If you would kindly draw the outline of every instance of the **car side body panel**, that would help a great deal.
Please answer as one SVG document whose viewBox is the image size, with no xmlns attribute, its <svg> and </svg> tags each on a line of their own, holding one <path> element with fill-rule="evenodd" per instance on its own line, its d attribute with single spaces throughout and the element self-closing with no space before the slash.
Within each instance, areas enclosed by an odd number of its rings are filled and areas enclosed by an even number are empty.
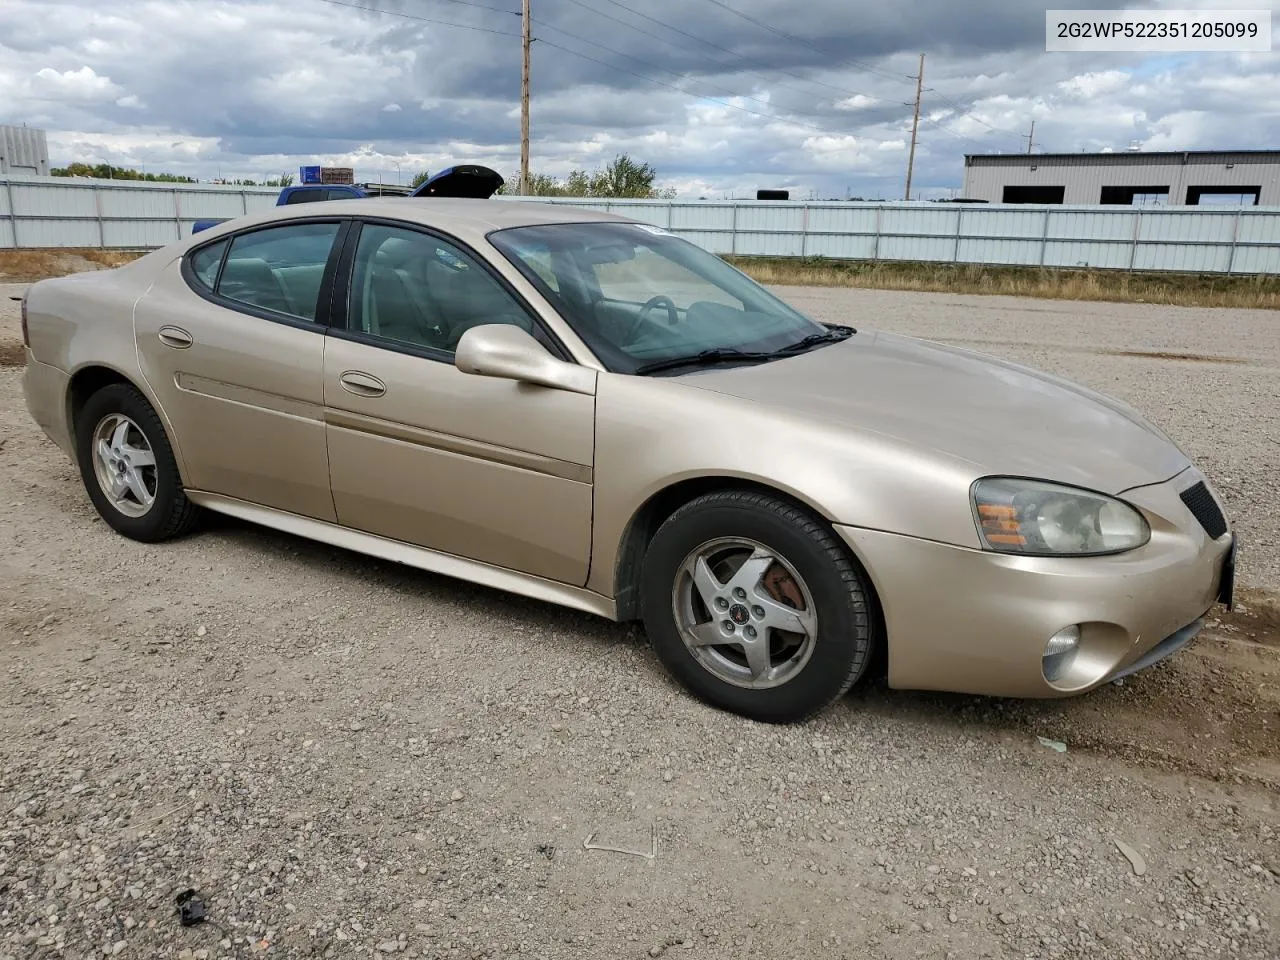
<svg viewBox="0 0 1280 960">
<path fill-rule="evenodd" d="M 585 582 L 590 559 L 594 438 L 594 400 L 593 396 L 462 373 L 453 364 L 331 335 L 325 351 L 324 396 L 333 497 L 339 522 L 355 529 L 578 586 Z M 385 391 L 373 397 L 352 392 L 343 381 L 350 374 L 375 378 Z"/>
<path fill-rule="evenodd" d="M 54 443 L 73 461 L 76 457 L 69 415 L 68 399 L 70 378 L 66 372 L 52 365 L 40 362 L 29 347 L 25 352 L 25 366 L 23 374 L 23 390 L 27 409 L 33 420 Z"/>
<path fill-rule="evenodd" d="M 323 328 L 274 322 L 210 302 L 191 292 L 176 262 L 165 268 L 136 307 L 137 354 L 142 374 L 167 413 L 182 446 L 186 468 L 183 481 L 189 488 L 210 491 L 332 522 L 335 518 L 329 487 L 321 382 L 324 340 Z M 176 347 L 165 341 L 177 329 L 191 338 L 190 346 Z"/>
<path fill-rule="evenodd" d="M 915 448 L 885 435 L 848 428 L 835 430 L 825 421 L 699 388 L 699 377 L 651 378 L 601 373 L 597 389 L 596 502 L 592 570 L 588 588 L 612 596 L 618 573 L 619 549 L 631 521 L 650 498 L 680 481 L 717 477 L 763 485 L 794 498 L 830 521 L 939 539 L 976 548 L 979 544 L 968 498 L 969 485 L 982 473 L 975 463 Z"/>
<path fill-rule="evenodd" d="M 174 258 L 172 252 L 156 251 L 124 267 L 41 280 L 27 290 L 30 342 L 29 357 L 36 365 L 29 365 L 24 375 L 29 408 L 48 436 L 74 460 L 75 456 L 70 390 L 74 376 L 90 368 L 106 370 L 138 387 L 157 410 L 171 437 L 174 429 L 161 405 L 141 375 L 133 333 L 133 313 L 136 302 L 146 291 L 156 270 Z M 180 471 L 185 477 L 185 465 L 179 450 L 174 449 Z"/>
</svg>

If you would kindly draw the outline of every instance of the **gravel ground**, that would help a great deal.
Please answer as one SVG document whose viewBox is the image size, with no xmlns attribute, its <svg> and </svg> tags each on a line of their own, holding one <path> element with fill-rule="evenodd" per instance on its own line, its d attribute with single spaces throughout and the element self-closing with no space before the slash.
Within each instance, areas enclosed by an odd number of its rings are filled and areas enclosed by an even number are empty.
<svg viewBox="0 0 1280 960">
<path fill-rule="evenodd" d="M 782 292 L 813 314 L 966 344 L 1066 374 L 1129 400 L 1173 433 L 1224 491 L 1247 546 L 1241 571 L 1247 602 L 1171 662 L 1080 699 L 1040 704 L 894 692 L 872 683 L 804 727 L 763 727 L 701 707 L 668 682 L 636 630 L 225 520 L 171 545 L 147 546 L 120 539 L 95 517 L 72 466 L 32 427 L 21 400 L 19 368 L 0 367 L 0 793 L 0 957 L 239 957 L 254 956 L 939 958 L 1280 956 L 1280 617 L 1272 600 L 1280 579 L 1276 513 L 1280 350 L 1275 314 L 808 289 Z M 185 929 L 175 921 L 173 895 L 188 886 L 202 892 L 210 922 Z M 0 346 L 17 335 L 13 285 L 0 287 Z M 583 846 L 594 842 L 656 852 L 653 860 Z M 1153 352 L 1228 357 L 1242 362 L 1151 358 Z"/>
</svg>

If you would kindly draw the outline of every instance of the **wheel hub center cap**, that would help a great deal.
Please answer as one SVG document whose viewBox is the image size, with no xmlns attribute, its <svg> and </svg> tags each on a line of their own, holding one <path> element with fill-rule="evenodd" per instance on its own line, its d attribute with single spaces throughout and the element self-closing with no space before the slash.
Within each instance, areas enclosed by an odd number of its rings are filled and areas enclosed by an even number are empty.
<svg viewBox="0 0 1280 960">
<path fill-rule="evenodd" d="M 730 619 L 737 625 L 744 625 L 750 620 L 750 613 L 747 607 L 741 604 L 733 604 L 728 611 Z"/>
</svg>

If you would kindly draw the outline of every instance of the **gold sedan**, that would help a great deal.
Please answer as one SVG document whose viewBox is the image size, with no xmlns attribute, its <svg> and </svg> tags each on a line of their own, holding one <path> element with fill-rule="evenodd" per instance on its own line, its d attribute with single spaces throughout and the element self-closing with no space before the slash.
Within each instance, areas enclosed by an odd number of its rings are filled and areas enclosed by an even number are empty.
<svg viewBox="0 0 1280 960">
<path fill-rule="evenodd" d="M 1215 492 L 1177 445 L 1128 407 L 1071 383 L 967 351 L 803 316 L 717 257 L 660 229 L 611 215 L 503 200 L 377 198 L 283 208 L 225 223 L 111 271 L 39 282 L 23 301 L 27 404 L 34 419 L 79 465 L 89 497 L 115 531 L 151 542 L 191 531 L 202 510 L 217 511 L 335 545 L 621 620 L 641 619 L 662 662 L 685 687 L 711 704 L 764 721 L 795 721 L 831 703 L 877 666 L 892 686 L 1030 698 L 1077 694 L 1156 662 L 1190 640 L 1215 602 L 1230 602 L 1235 541 Z"/>
</svg>

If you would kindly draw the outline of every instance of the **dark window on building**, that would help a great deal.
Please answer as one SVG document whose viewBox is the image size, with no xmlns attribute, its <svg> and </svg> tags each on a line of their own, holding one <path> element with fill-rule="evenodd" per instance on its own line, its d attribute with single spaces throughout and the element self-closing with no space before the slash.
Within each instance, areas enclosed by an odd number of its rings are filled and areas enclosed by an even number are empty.
<svg viewBox="0 0 1280 960">
<path fill-rule="evenodd" d="M 1063 204 L 1065 195 L 1065 186 L 1005 186 L 1003 190 L 1002 202 L 1013 204 Z"/>
<path fill-rule="evenodd" d="M 1187 190 L 1186 201 L 1187 205 L 1199 205 L 1203 203 L 1215 203 L 1231 205 L 1259 205 L 1260 186 L 1190 186 Z"/>
<path fill-rule="evenodd" d="M 1100 203 L 1114 205 L 1145 205 L 1168 203 L 1169 185 L 1159 186 L 1104 186 L 1101 190 Z"/>
</svg>

